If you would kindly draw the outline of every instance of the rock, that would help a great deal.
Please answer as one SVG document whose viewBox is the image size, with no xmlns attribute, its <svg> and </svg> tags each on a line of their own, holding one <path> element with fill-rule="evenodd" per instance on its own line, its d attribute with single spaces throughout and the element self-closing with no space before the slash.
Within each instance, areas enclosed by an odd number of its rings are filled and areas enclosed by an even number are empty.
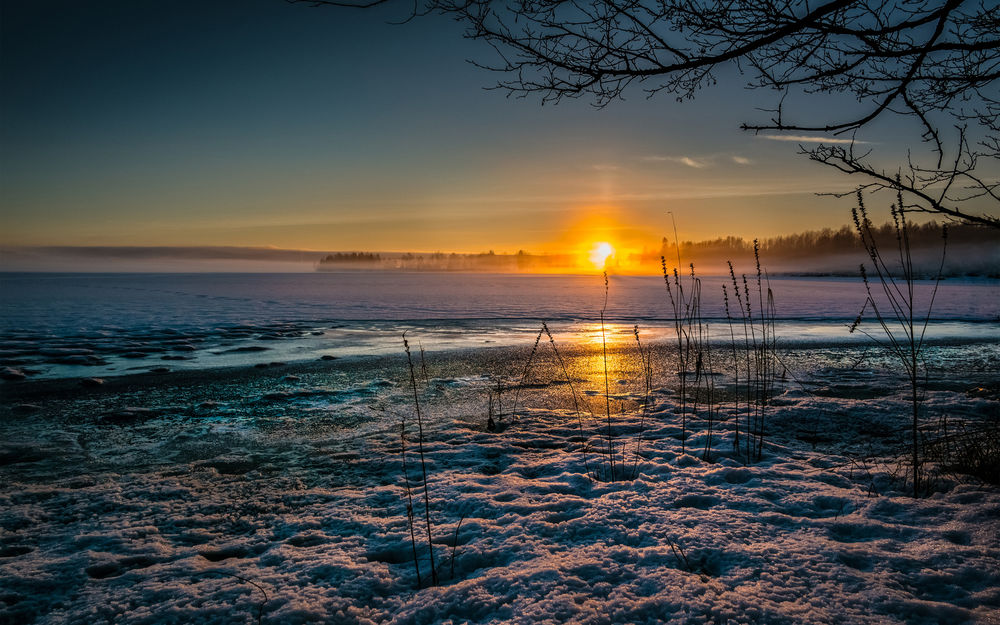
<svg viewBox="0 0 1000 625">
<path fill-rule="evenodd" d="M 80 380 L 81 386 L 88 387 L 98 387 L 104 384 L 106 380 L 99 378 L 84 378 Z"/>
<path fill-rule="evenodd" d="M 0 558 L 12 558 L 30 553 L 34 550 L 32 547 L 21 545 L 11 545 L 0 548 Z"/>
<path fill-rule="evenodd" d="M 226 350 L 224 353 L 246 353 L 266 351 L 270 349 L 270 348 L 264 346 L 252 345 L 247 346 L 242 346 Z"/>
<path fill-rule="evenodd" d="M 230 546 L 225 548 L 205 550 L 198 553 L 203 557 L 211 562 L 217 562 L 231 558 L 244 558 L 251 554 L 249 550 L 241 546 Z"/>
<path fill-rule="evenodd" d="M 158 412 L 148 408 L 138 407 L 126 407 L 124 409 L 106 414 L 100 418 L 100 422 L 120 425 L 143 421 L 151 418 L 157 416 Z"/>
<path fill-rule="evenodd" d="M 93 355 L 94 351 L 88 348 L 56 347 L 47 348 L 39 349 L 38 353 L 44 356 L 57 357 L 75 355 Z"/>
<path fill-rule="evenodd" d="M 108 364 L 106 360 L 97 356 L 80 354 L 82 355 L 75 355 L 51 357 L 47 358 L 45 362 L 52 364 L 77 365 L 88 366 L 99 366 Z"/>
<path fill-rule="evenodd" d="M 290 375 L 286 375 L 282 378 L 284 381 L 291 382 L 296 382 L 300 381 L 300 377 L 299 376 L 288 374 Z"/>
<path fill-rule="evenodd" d="M 327 354 L 320 357 L 320 360 L 329 361 L 335 360 L 337 357 Z"/>
<path fill-rule="evenodd" d="M 103 579 L 122 575 L 126 571 L 116 563 L 112 562 L 107 562 L 105 563 L 96 564 L 86 567 L 85 571 L 88 576 L 94 579 Z"/>
<path fill-rule="evenodd" d="M 10 381 L 20 381 L 26 379 L 26 374 L 21 370 L 9 367 L 0 368 L 0 378 Z"/>
</svg>

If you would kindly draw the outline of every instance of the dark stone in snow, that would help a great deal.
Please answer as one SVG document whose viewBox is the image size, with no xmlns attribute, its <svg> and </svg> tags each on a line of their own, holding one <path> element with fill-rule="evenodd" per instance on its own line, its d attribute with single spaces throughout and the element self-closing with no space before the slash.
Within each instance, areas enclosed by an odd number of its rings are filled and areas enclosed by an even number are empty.
<svg viewBox="0 0 1000 625">
<path fill-rule="evenodd" d="M 46 362 L 53 364 L 77 365 L 90 366 L 98 366 L 107 364 L 107 361 L 102 358 L 90 355 L 69 355 L 71 356 L 52 357 L 47 359 Z"/>
<path fill-rule="evenodd" d="M 319 359 L 322 360 L 327 361 L 331 361 L 336 359 L 336 357 L 331 355 L 324 355 Z"/>
<path fill-rule="evenodd" d="M 38 350 L 38 353 L 44 356 L 50 356 L 54 357 L 76 355 L 89 355 L 93 354 L 93 350 L 85 348 L 59 347 L 54 347 L 52 348 L 45 348 Z"/>
<path fill-rule="evenodd" d="M 26 375 L 23 371 L 9 367 L 0 368 L 0 378 L 10 381 L 19 381 L 25 379 Z"/>
<path fill-rule="evenodd" d="M 198 553 L 204 558 L 212 562 L 216 562 L 231 558 L 246 558 L 249 554 L 249 550 L 243 547 L 234 546 L 215 550 L 208 550 Z"/>
<path fill-rule="evenodd" d="M 34 550 L 30 547 L 18 545 L 13 545 L 0 548 L 0 558 L 12 558 L 29 553 Z"/>
<path fill-rule="evenodd" d="M 690 508 L 707 509 L 720 503 L 719 498 L 709 495 L 690 494 L 680 497 L 675 500 L 675 506 L 679 508 Z"/>
<path fill-rule="evenodd" d="M 41 450 L 25 445 L 8 445 L 0 448 L 0 466 L 6 466 L 15 464 L 36 462 L 45 459 L 45 455 Z"/>
<path fill-rule="evenodd" d="M 103 579 L 121 575 L 125 571 L 118 563 L 111 562 L 92 565 L 86 568 L 85 570 L 88 576 L 95 579 Z"/>
<path fill-rule="evenodd" d="M 127 407 L 125 409 L 103 415 L 100 419 L 101 423 L 107 424 L 107 423 L 120 425 L 132 423 L 149 419 L 156 416 L 157 412 L 148 408 L 134 407 Z"/>
<path fill-rule="evenodd" d="M 258 352 L 265 351 L 271 349 L 264 346 L 251 345 L 249 346 L 242 346 L 226 350 L 229 353 Z"/>
</svg>

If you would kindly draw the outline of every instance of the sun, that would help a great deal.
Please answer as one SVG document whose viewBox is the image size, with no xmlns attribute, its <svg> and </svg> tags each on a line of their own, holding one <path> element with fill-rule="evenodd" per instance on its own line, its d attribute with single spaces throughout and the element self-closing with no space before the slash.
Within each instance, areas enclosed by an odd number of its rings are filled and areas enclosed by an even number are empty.
<svg viewBox="0 0 1000 625">
<path fill-rule="evenodd" d="M 589 253 L 589 258 L 595 268 L 602 270 L 606 268 L 608 258 L 613 256 L 615 252 L 614 248 L 607 242 L 599 242 L 594 245 Z"/>
</svg>

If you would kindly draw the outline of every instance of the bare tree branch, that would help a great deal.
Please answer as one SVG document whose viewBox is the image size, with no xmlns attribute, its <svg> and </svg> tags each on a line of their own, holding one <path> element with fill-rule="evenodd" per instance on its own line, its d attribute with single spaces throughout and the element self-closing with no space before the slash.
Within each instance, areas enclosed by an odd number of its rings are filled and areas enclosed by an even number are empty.
<svg viewBox="0 0 1000 625">
<path fill-rule="evenodd" d="M 468 38 L 484 41 L 495 54 L 493 61 L 475 64 L 505 76 L 494 87 L 516 97 L 539 96 L 544 103 L 590 95 L 597 106 L 606 106 L 637 85 L 651 95 L 667 92 L 679 99 L 691 98 L 724 67 L 735 66 L 750 87 L 779 91 L 779 102 L 770 119 L 743 123 L 746 131 L 853 133 L 888 115 L 915 119 L 914 146 L 924 145 L 937 163 L 932 167 L 908 168 L 912 184 L 903 189 L 930 212 L 998 228 L 997 183 L 976 169 L 982 156 L 995 165 L 1000 156 L 1000 107 L 995 83 L 1000 76 L 1000 5 L 994 0 L 649 0 L 418 0 L 410 15 L 443 14 L 463 23 Z M 822 147 L 806 152 L 812 160 L 849 173 L 871 177 L 874 187 L 898 188 L 866 159 L 855 159 L 848 150 Z M 371 8 L 394 0 L 288 0 L 307 4 Z M 809 97 L 839 97 L 847 101 L 841 116 L 830 116 L 828 107 L 808 106 Z"/>
</svg>

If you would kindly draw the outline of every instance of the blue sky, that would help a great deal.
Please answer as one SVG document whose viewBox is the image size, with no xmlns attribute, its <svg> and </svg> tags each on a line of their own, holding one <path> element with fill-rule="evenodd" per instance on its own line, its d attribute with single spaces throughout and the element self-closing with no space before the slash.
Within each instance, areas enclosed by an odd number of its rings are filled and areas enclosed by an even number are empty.
<svg viewBox="0 0 1000 625">
<path fill-rule="evenodd" d="M 816 197 L 812 192 L 848 189 L 851 182 L 796 155 L 796 142 L 766 140 L 740 131 L 738 125 L 772 102 L 770 93 L 746 90 L 733 70 L 721 72 L 718 86 L 701 92 L 694 101 L 679 103 L 666 94 L 647 100 L 639 90 L 601 110 L 582 99 L 550 106 L 485 90 L 495 78 L 465 61 L 469 58 L 488 59 L 486 47 L 463 39 L 460 27 L 447 19 L 427 18 L 401 26 L 384 23 L 392 14 L 291 5 L 279 0 L 246 0 L 238 2 L 79 2 L 3 3 L 0 48 L 0 245 L 241 245 L 312 249 L 549 251 L 587 245 L 596 237 L 639 248 L 669 233 L 671 212 L 684 238 L 697 239 L 733 234 L 753 238 L 847 223 L 851 201 Z M 863 138 L 899 155 L 899 124 L 891 122 L 873 127 Z"/>
</svg>

